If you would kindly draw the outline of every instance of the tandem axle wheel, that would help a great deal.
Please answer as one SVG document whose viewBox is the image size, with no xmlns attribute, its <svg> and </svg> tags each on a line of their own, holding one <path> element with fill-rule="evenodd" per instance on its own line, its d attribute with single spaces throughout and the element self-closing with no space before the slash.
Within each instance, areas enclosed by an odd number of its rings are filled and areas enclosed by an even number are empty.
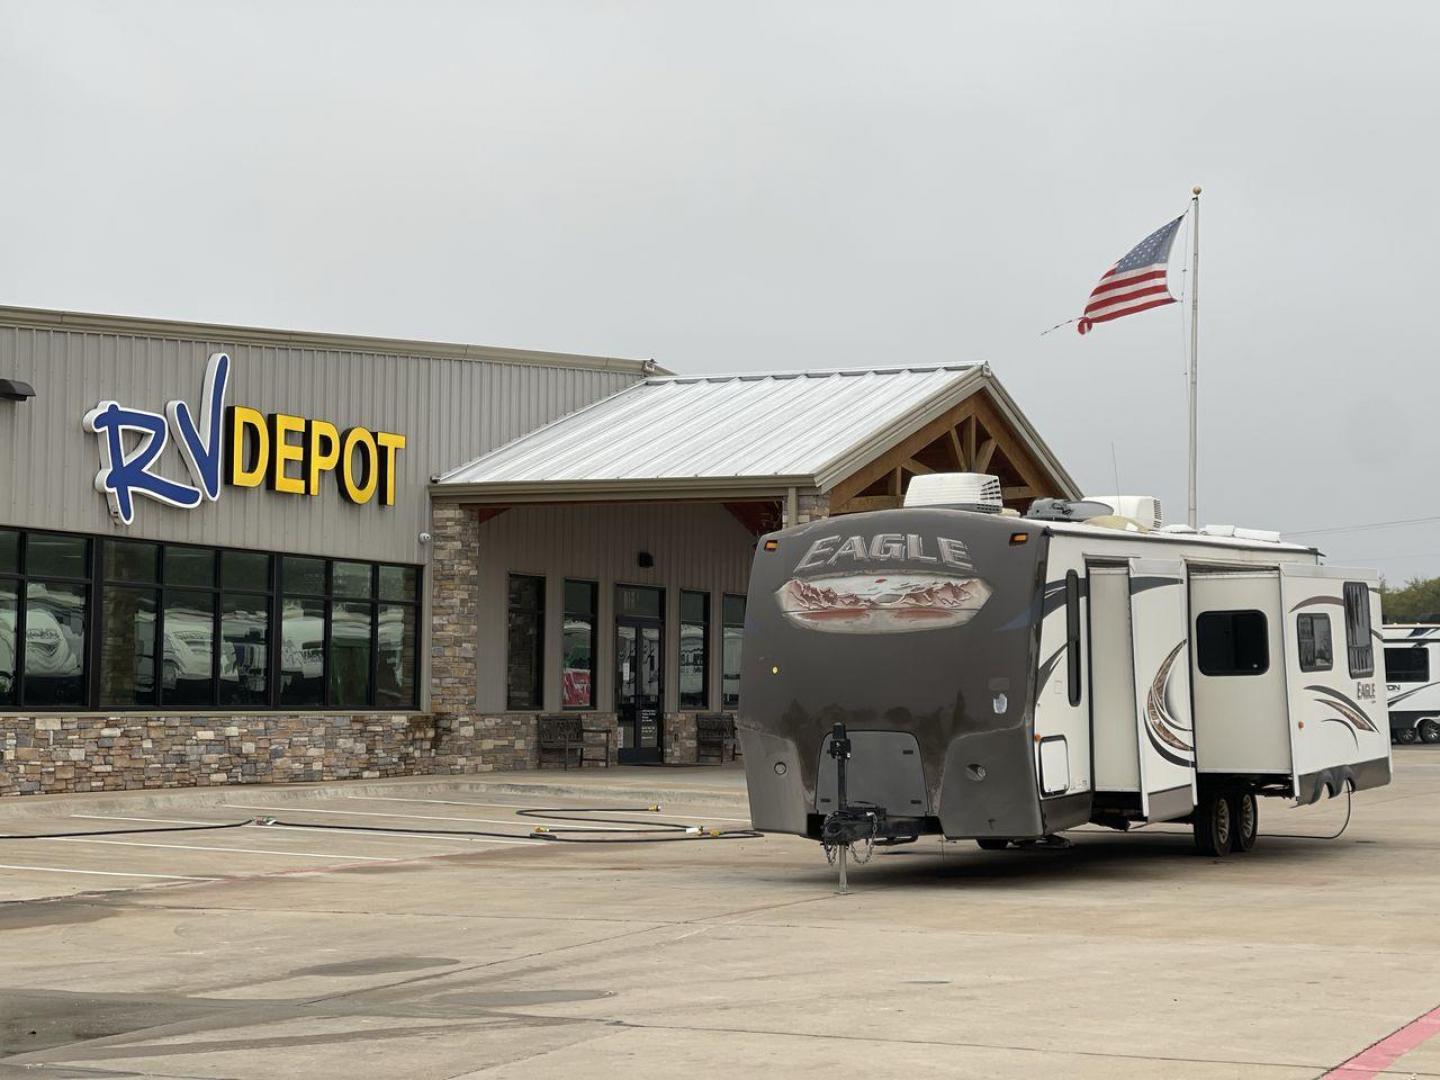
<svg viewBox="0 0 1440 1080">
<path fill-rule="evenodd" d="M 1232 851 L 1247 852 L 1253 848 L 1258 837 L 1258 803 L 1252 791 L 1203 791 L 1194 812 L 1193 825 L 1196 847 L 1202 855 L 1220 857 Z"/>
</svg>

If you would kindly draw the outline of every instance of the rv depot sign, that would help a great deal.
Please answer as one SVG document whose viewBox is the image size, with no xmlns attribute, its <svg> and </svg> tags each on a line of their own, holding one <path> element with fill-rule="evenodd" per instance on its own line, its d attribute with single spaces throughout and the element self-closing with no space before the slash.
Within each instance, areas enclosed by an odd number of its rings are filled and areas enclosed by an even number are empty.
<svg viewBox="0 0 1440 1080">
<path fill-rule="evenodd" d="M 356 426 L 341 430 L 332 422 L 276 412 L 266 414 L 247 406 L 226 404 L 231 361 L 225 352 L 211 355 L 205 372 L 198 422 L 187 401 L 171 400 L 162 414 L 119 405 L 115 400 L 102 401 L 83 416 L 83 430 L 96 436 L 101 467 L 95 478 L 95 489 L 106 495 L 112 515 L 127 526 L 133 522 L 137 495 L 188 511 L 220 498 L 223 485 L 244 488 L 267 487 L 271 492 L 310 496 L 319 495 L 324 474 L 332 474 L 342 497 L 354 504 L 395 505 L 396 459 L 407 443 L 404 435 Z M 176 481 L 154 471 L 172 437 L 186 466 L 189 482 Z"/>
</svg>

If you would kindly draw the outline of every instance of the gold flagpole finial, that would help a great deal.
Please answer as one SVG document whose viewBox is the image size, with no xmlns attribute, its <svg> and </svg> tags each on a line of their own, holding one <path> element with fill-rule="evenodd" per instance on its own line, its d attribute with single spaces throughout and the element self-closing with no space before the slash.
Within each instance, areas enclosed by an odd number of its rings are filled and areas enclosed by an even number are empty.
<svg viewBox="0 0 1440 1080">
<path fill-rule="evenodd" d="M 1192 188 L 1193 195 L 1198 197 L 1201 193 L 1202 190 L 1200 186 L 1197 185 Z"/>
</svg>

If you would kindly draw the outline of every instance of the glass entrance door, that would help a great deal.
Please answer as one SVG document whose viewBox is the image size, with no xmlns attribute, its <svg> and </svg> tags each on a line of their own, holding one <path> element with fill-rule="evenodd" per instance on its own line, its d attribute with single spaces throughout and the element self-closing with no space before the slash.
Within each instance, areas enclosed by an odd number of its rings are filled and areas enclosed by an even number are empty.
<svg viewBox="0 0 1440 1080">
<path fill-rule="evenodd" d="M 663 757 L 662 735 L 663 649 L 662 624 L 657 620 L 620 617 L 616 622 L 616 709 L 619 728 L 618 758 L 621 763 L 660 762 Z"/>
</svg>

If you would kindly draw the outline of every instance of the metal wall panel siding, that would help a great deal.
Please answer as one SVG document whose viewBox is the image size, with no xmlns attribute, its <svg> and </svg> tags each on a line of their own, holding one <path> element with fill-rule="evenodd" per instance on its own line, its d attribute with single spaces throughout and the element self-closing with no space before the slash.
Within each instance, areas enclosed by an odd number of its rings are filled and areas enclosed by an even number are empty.
<svg viewBox="0 0 1440 1080">
<path fill-rule="evenodd" d="M 430 358 L 307 347 L 283 347 L 197 338 L 189 340 L 74 330 L 66 331 L 0 325 L 0 375 L 32 383 L 37 397 L 24 403 L 0 402 L 0 524 L 294 552 L 413 562 L 427 561 L 417 536 L 429 527 L 429 477 L 492 450 L 538 426 L 639 381 L 628 372 L 476 359 Z M 317 498 L 222 486 L 221 499 L 186 512 L 143 497 L 137 499 L 135 522 L 127 527 L 113 521 L 94 481 L 100 466 L 96 438 L 82 431 L 82 415 L 105 399 L 159 413 L 171 399 L 186 399 L 197 412 L 207 357 L 224 350 L 233 360 L 227 403 L 329 420 L 342 429 L 352 425 L 403 433 L 408 445 L 399 455 L 396 506 L 349 505 L 328 476 Z M 156 469 L 164 476 L 189 480 L 173 441 Z"/>
<path fill-rule="evenodd" d="M 677 706 L 679 593 L 682 589 L 710 592 L 713 633 L 709 661 L 713 705 L 718 708 L 720 672 L 719 626 L 723 593 L 746 594 L 756 539 L 717 503 L 516 506 L 479 525 L 481 559 L 478 588 L 477 707 L 483 711 L 504 711 L 506 704 L 507 586 L 511 572 L 546 577 L 544 696 L 546 711 L 559 711 L 563 621 L 563 585 L 566 578 L 599 582 L 598 625 L 595 646 L 596 708 L 609 711 L 613 706 L 613 611 L 616 584 L 659 586 L 665 589 L 665 709 L 674 712 Z M 656 564 L 648 570 L 637 567 L 638 552 L 650 552 Z"/>
</svg>

